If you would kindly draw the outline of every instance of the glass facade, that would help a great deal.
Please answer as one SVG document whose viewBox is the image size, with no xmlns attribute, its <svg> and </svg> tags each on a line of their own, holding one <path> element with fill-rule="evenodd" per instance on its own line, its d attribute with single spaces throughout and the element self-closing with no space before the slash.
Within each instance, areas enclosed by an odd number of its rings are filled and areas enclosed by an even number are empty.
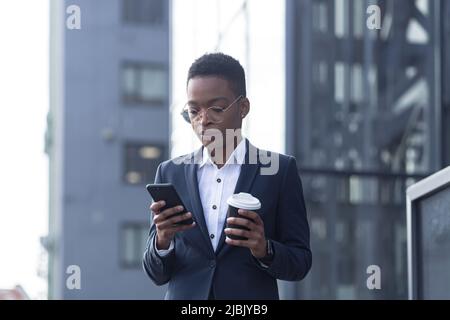
<svg viewBox="0 0 450 320">
<path fill-rule="evenodd" d="M 444 82 L 440 72 L 446 64 L 441 45 L 445 26 L 441 21 L 443 4 L 433 1 L 304 0 L 287 2 L 287 151 L 296 156 L 303 181 L 310 223 L 313 264 L 311 274 L 293 290 L 298 298 L 331 299 L 407 299 L 406 234 L 405 194 L 407 186 L 444 166 L 443 144 L 446 128 L 442 121 Z M 368 268 L 374 264 L 381 269 L 381 290 L 369 290 L 367 286 Z M 380 8 L 381 30 L 367 28 L 366 21 L 372 16 L 366 11 L 373 3 Z"/>
</svg>

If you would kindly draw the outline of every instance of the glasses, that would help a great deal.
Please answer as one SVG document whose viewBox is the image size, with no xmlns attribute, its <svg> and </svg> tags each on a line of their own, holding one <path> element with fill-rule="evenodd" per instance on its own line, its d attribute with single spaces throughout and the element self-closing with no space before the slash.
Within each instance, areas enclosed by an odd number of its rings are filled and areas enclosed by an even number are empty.
<svg viewBox="0 0 450 320">
<path fill-rule="evenodd" d="M 220 106 L 211 106 L 205 110 L 208 120 L 214 123 L 219 123 L 223 121 L 225 112 L 228 110 L 237 102 L 244 96 L 240 95 L 228 106 L 224 108 Z M 181 113 L 182 116 L 186 122 L 190 123 L 194 122 L 198 122 L 201 118 L 201 113 L 199 107 L 188 106 L 188 102 L 184 107 Z"/>
</svg>

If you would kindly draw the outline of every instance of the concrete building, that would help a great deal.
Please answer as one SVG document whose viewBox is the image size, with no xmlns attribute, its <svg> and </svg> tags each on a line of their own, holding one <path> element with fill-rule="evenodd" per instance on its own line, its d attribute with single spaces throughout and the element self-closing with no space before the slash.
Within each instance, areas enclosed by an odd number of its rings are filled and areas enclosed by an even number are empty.
<svg viewBox="0 0 450 320">
<path fill-rule="evenodd" d="M 141 261 L 150 222 L 149 210 L 150 198 L 145 189 L 145 184 L 153 181 L 158 163 L 167 158 L 169 153 L 170 31 L 170 0 L 72 0 L 51 0 L 50 66 L 50 103 L 46 147 L 50 162 L 50 207 L 49 236 L 42 240 L 49 253 L 49 299 L 162 299 L 165 288 L 155 287 L 142 271 Z M 77 289 L 78 270 L 80 289 Z"/>
</svg>

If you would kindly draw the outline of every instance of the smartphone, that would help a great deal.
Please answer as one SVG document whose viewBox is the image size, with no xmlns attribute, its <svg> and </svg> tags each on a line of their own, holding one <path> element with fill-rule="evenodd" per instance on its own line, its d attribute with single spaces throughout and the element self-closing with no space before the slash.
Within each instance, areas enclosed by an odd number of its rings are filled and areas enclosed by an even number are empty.
<svg viewBox="0 0 450 320">
<path fill-rule="evenodd" d="M 178 215 L 182 215 L 187 213 L 186 207 L 181 200 L 175 188 L 172 184 L 168 183 L 161 184 L 149 184 L 145 187 L 155 202 L 163 200 L 167 203 L 161 210 L 163 210 L 167 208 L 171 208 L 179 205 L 183 206 L 184 210 L 173 215 L 173 216 Z M 191 218 L 187 219 L 179 222 L 174 225 L 190 225 L 195 221 Z"/>
</svg>

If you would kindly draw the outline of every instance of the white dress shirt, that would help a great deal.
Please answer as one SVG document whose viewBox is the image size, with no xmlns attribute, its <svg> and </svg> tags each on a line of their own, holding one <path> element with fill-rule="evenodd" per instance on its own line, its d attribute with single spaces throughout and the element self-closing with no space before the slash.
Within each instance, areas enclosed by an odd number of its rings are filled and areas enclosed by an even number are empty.
<svg viewBox="0 0 450 320">
<path fill-rule="evenodd" d="M 245 139 L 242 139 L 230 156 L 224 166 L 219 169 L 211 159 L 210 155 L 207 148 L 203 148 L 202 162 L 199 165 L 197 171 L 197 177 L 200 197 L 203 209 L 205 220 L 213 249 L 216 250 L 223 228 L 226 218 L 228 208 L 227 199 L 233 194 L 241 170 L 241 166 L 244 162 L 246 151 Z M 174 244 L 172 239 L 170 246 L 167 250 L 157 250 L 158 255 L 163 256 L 167 255 L 173 248 Z"/>
<path fill-rule="evenodd" d="M 245 140 L 242 139 L 225 164 L 220 169 L 215 165 L 211 159 L 207 148 L 203 148 L 203 155 L 202 162 L 199 166 L 197 172 L 197 176 L 199 191 L 206 223 L 213 249 L 216 250 L 221 234 L 226 218 L 228 207 L 227 200 L 234 192 L 238 178 L 240 174 L 241 166 L 244 161 L 246 150 Z"/>
</svg>

